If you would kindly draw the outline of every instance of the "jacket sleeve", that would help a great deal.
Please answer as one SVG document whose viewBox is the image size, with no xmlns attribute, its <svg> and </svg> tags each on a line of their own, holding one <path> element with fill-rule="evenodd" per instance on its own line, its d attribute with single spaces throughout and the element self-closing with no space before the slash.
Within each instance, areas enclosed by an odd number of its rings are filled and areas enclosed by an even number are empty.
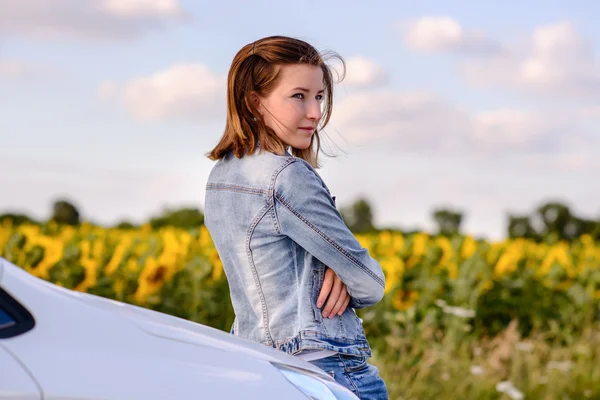
<svg viewBox="0 0 600 400">
<path fill-rule="evenodd" d="M 350 305 L 354 308 L 360 308 L 377 304 L 384 296 L 385 278 L 380 265 L 358 241 L 345 224 L 324 183 L 315 171 L 303 161 L 298 160 L 290 164 L 280 172 L 276 179 L 273 192 L 275 213 L 275 225 L 280 234 L 288 236 L 325 265 L 333 270 L 344 283 L 352 299 Z"/>
</svg>

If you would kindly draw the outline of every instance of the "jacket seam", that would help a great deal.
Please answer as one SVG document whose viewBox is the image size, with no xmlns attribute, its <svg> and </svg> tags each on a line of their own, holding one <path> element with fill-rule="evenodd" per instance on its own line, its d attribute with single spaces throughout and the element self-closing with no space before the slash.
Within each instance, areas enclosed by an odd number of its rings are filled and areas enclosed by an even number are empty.
<svg viewBox="0 0 600 400">
<path fill-rule="evenodd" d="M 261 211 L 250 226 L 246 236 L 246 247 L 247 255 L 251 268 L 253 276 L 258 292 L 261 303 L 262 312 L 264 329 L 265 329 L 265 335 L 270 345 L 274 342 L 270 332 L 269 325 L 268 311 L 263 291 L 253 258 L 252 251 L 250 244 L 255 228 L 262 219 L 268 212 L 270 208 L 266 208 Z"/>
<path fill-rule="evenodd" d="M 292 157 L 288 157 L 286 161 L 276 168 L 271 176 L 268 191 L 268 204 L 272 206 L 272 217 L 275 231 L 277 234 L 281 234 L 280 224 L 279 224 L 275 207 L 275 191 L 274 189 L 276 180 L 280 172 L 288 166 L 297 161 Z"/>
<path fill-rule="evenodd" d="M 262 195 L 269 194 L 268 190 L 257 188 L 247 187 L 239 185 L 220 183 L 209 183 L 205 186 L 207 190 L 216 190 L 229 191 L 240 192 L 249 194 Z"/>
<path fill-rule="evenodd" d="M 376 282 L 385 288 L 385 283 L 363 264 L 357 259 L 347 252 L 336 242 L 321 231 L 296 210 L 277 192 L 275 192 L 275 199 L 277 200 L 296 217 L 328 243 L 341 254 L 356 265 L 368 275 Z"/>
</svg>

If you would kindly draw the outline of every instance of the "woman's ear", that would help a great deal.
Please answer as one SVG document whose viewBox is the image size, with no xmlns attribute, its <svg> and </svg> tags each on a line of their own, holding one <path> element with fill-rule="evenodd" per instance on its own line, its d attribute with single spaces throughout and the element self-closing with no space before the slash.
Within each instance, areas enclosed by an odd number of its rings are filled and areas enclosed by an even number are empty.
<svg viewBox="0 0 600 400">
<path fill-rule="evenodd" d="M 256 112 L 260 113 L 260 99 L 258 95 L 254 92 L 251 93 L 245 97 L 245 104 L 247 109 L 249 110 L 250 114 L 254 115 L 254 119 L 255 118 L 257 117 Z"/>
<path fill-rule="evenodd" d="M 252 92 L 250 95 L 250 100 L 255 109 L 262 113 L 261 108 L 261 103 L 260 98 L 256 92 Z"/>
</svg>

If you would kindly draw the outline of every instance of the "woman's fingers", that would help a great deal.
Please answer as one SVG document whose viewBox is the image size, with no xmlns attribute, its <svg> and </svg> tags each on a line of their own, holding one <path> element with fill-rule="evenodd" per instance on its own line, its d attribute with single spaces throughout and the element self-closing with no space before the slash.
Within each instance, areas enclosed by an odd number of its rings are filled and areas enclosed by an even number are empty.
<svg viewBox="0 0 600 400">
<path fill-rule="evenodd" d="M 334 279 L 333 286 L 331 290 L 330 294 L 324 309 L 322 315 L 326 318 L 332 315 L 332 311 L 338 300 L 342 291 L 343 283 L 334 273 Z"/>
<path fill-rule="evenodd" d="M 348 295 L 343 305 L 340 310 L 339 309 L 338 315 L 342 315 L 344 313 L 348 306 L 352 296 Z"/>
<path fill-rule="evenodd" d="M 317 308 L 321 308 L 325 302 L 333 286 L 334 280 L 337 277 L 332 269 L 327 268 L 325 272 L 324 277 L 323 284 L 319 295 L 317 301 Z"/>
<path fill-rule="evenodd" d="M 338 300 L 332 310 L 331 313 L 332 316 L 339 315 L 341 315 L 345 309 L 344 305 L 349 297 L 347 290 L 345 285 L 342 285 L 342 289 Z"/>
</svg>

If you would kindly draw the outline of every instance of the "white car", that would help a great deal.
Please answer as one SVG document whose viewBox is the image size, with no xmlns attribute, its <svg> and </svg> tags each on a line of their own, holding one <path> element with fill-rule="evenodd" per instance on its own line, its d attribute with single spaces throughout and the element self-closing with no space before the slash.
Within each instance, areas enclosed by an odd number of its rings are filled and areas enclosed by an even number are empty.
<svg viewBox="0 0 600 400">
<path fill-rule="evenodd" d="M 23 400 L 84 399 L 88 400 L 221 399 L 358 399 L 350 391 L 335 382 L 328 374 L 309 363 L 266 346 L 239 338 L 219 330 L 161 313 L 92 295 L 65 289 L 33 276 L 0 257 L 0 399 Z"/>
</svg>

